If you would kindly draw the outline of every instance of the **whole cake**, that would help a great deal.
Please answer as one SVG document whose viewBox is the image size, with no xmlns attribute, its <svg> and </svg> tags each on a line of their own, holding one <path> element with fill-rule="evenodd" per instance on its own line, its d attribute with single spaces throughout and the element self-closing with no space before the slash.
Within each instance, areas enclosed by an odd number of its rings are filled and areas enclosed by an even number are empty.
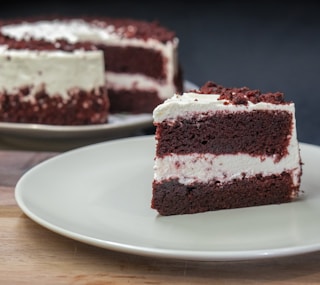
<svg viewBox="0 0 320 285">
<path fill-rule="evenodd" d="M 53 18 L 0 21 L 0 121 L 9 122 L 38 123 L 67 125 L 107 123 L 109 113 L 151 113 L 155 107 L 176 92 L 182 92 L 182 74 L 177 58 L 178 40 L 174 33 L 156 22 L 149 22 L 127 19 L 99 18 Z"/>
<path fill-rule="evenodd" d="M 212 82 L 208 82 L 198 90 L 192 90 L 181 95 L 177 94 L 158 106 L 153 112 L 155 129 L 156 149 L 151 207 L 156 210 L 162 215 L 190 214 L 216 210 L 246 207 L 290 202 L 299 196 L 302 170 L 299 146 L 296 133 L 295 106 L 293 102 L 285 102 L 284 94 L 279 92 L 262 94 L 259 90 L 251 90 L 247 87 L 239 88 L 226 88 Z"/>
</svg>

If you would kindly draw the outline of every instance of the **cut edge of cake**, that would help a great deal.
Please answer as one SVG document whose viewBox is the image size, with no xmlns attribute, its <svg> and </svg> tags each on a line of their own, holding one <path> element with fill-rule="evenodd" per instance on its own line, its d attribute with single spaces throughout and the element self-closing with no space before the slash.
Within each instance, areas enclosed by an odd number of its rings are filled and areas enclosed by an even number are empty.
<svg viewBox="0 0 320 285">
<path fill-rule="evenodd" d="M 217 210 L 287 203 L 299 198 L 302 170 L 302 165 L 296 129 L 295 108 L 294 103 L 285 101 L 284 94 L 280 92 L 270 93 L 263 93 L 258 90 L 252 90 L 246 87 L 238 88 L 227 88 L 212 82 L 208 82 L 197 90 L 191 90 L 182 94 L 176 94 L 155 108 L 153 115 L 156 132 L 156 151 L 154 165 L 154 174 L 151 207 L 163 215 L 190 214 Z"/>
</svg>

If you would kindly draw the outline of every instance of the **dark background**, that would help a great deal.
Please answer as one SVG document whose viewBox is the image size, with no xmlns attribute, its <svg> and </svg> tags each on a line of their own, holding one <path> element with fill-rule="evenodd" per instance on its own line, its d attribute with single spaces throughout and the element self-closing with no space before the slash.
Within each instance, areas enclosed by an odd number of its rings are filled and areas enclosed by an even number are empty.
<svg viewBox="0 0 320 285">
<path fill-rule="evenodd" d="M 0 18 L 8 18 L 33 15 L 56 14 L 72 16 L 93 15 L 119 17 L 127 17 L 148 20 L 157 20 L 162 24 L 175 31 L 180 40 L 179 56 L 184 72 L 184 78 L 200 86 L 208 80 L 230 87 L 240 87 L 245 86 L 265 92 L 282 91 L 287 99 L 295 102 L 298 133 L 298 139 L 303 142 L 320 145 L 320 94 L 319 90 L 320 74 L 320 5 L 315 1 L 208 1 L 195 1 L 191 3 L 183 1 L 127 1 L 123 0 L 111 1 L 98 1 L 92 0 L 87 2 L 45 1 L 25 1 L 21 2 L 11 1 L 1 1 Z"/>
</svg>

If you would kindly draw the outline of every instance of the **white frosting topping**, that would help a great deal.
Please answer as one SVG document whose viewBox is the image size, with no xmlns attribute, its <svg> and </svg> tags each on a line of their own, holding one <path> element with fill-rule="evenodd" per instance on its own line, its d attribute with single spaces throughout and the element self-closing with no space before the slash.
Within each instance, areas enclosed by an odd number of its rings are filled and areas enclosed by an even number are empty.
<svg viewBox="0 0 320 285">
<path fill-rule="evenodd" d="M 49 95 L 59 95 L 65 98 L 68 96 L 67 91 L 73 88 L 77 88 L 85 90 L 91 90 L 105 85 L 104 70 L 104 63 L 102 51 L 86 51 L 78 50 L 73 53 L 60 51 L 43 51 L 21 50 L 7 50 L 0 46 L 0 90 L 15 94 L 19 88 L 27 86 L 31 87 L 31 91 L 30 96 L 26 97 L 26 100 L 31 99 L 36 92 L 43 88 L 47 91 Z"/>
<path fill-rule="evenodd" d="M 31 38 L 31 37 L 38 40 L 42 39 L 50 42 L 54 42 L 59 39 L 64 39 L 71 43 L 75 43 L 80 41 L 91 40 L 102 38 L 107 38 L 111 35 L 109 33 L 105 32 L 100 28 L 90 25 L 80 20 L 73 20 L 67 23 L 62 21 L 54 20 L 52 21 L 41 21 L 29 23 L 25 22 L 26 23 L 8 25 L 1 28 L 1 32 L 5 35 L 9 36 L 17 40 L 27 40 Z"/>
<path fill-rule="evenodd" d="M 134 45 L 150 46 L 154 48 L 159 48 L 159 46 L 164 44 L 152 38 L 146 40 L 144 39 L 125 39 L 122 34 L 116 33 L 115 27 L 111 25 L 101 27 L 81 19 L 72 19 L 65 21 L 56 19 L 58 20 L 45 20 L 33 22 L 24 22 L 16 24 L 12 24 L 3 26 L 0 29 L 3 34 L 8 36 L 17 40 L 28 40 L 31 38 L 38 40 L 45 40 L 49 42 L 55 42 L 56 40 L 63 39 L 71 43 L 87 41 L 110 44 L 116 42 L 117 46 L 120 40 L 123 45 L 125 45 L 134 43 Z M 176 37 L 171 44 L 175 46 L 179 43 Z"/>
<path fill-rule="evenodd" d="M 213 179 L 223 182 L 242 177 L 245 172 L 247 178 L 260 174 L 264 175 L 279 174 L 285 171 L 291 172 L 293 184 L 298 185 L 301 172 L 299 147 L 297 139 L 295 115 L 295 108 L 293 103 L 289 104 L 274 104 L 261 102 L 256 104 L 248 102 L 248 105 L 241 105 L 225 104 L 227 100 L 218 100 L 219 95 L 199 94 L 190 92 L 182 95 L 175 95 L 156 108 L 153 113 L 155 122 L 161 122 L 165 120 L 173 121 L 179 116 L 192 116 L 196 111 L 200 117 L 202 113 L 221 111 L 231 113 L 256 110 L 283 110 L 291 113 L 293 118 L 292 125 L 292 134 L 290 138 L 288 149 L 288 154 L 279 161 L 274 157 L 255 157 L 247 154 L 225 155 L 203 154 L 196 153 L 188 155 L 184 155 L 168 154 L 162 158 L 156 157 L 154 168 L 154 179 L 157 181 L 173 178 L 179 178 L 179 182 L 183 184 L 189 184 L 196 181 L 205 183 Z"/>
<path fill-rule="evenodd" d="M 294 104 L 273 104 L 264 102 L 260 102 L 256 104 L 249 101 L 247 105 L 240 104 L 236 105 L 232 104 L 225 104 L 229 102 L 226 100 L 219 100 L 220 95 L 214 94 L 200 94 L 191 92 L 187 92 L 182 95 L 175 94 L 175 95 L 168 99 L 162 104 L 158 105 L 155 109 L 153 113 L 153 117 L 155 122 L 161 122 L 164 120 L 175 120 L 177 116 L 182 116 L 186 117 L 191 116 L 195 113 L 202 113 L 211 112 L 213 113 L 219 111 L 236 112 L 258 110 L 284 110 L 294 114 Z"/>
</svg>

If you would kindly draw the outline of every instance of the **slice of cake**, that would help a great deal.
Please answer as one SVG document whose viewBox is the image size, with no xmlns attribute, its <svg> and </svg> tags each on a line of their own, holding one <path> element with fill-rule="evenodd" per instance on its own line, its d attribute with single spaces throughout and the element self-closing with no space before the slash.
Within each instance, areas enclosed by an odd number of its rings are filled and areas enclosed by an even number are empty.
<svg viewBox="0 0 320 285">
<path fill-rule="evenodd" d="M 294 103 L 285 101 L 282 92 L 262 94 L 259 90 L 251 90 L 245 87 L 241 88 L 225 88 L 210 81 L 198 90 L 193 90 L 180 95 L 175 95 L 158 106 L 153 113 L 156 130 L 156 152 L 154 168 L 153 193 L 151 207 L 163 215 L 190 214 L 225 209 L 284 203 L 292 201 L 298 197 L 302 172 L 299 146 L 297 141 Z"/>
<path fill-rule="evenodd" d="M 29 19 L 0 22 L 0 121 L 12 122 L 56 124 L 83 124 L 106 123 L 108 119 L 108 114 L 121 112 L 132 113 L 151 113 L 155 107 L 173 94 L 182 90 L 182 74 L 177 58 L 178 40 L 173 32 L 154 22 L 149 22 L 126 19 L 98 18 L 60 18 L 56 19 Z"/>
</svg>

